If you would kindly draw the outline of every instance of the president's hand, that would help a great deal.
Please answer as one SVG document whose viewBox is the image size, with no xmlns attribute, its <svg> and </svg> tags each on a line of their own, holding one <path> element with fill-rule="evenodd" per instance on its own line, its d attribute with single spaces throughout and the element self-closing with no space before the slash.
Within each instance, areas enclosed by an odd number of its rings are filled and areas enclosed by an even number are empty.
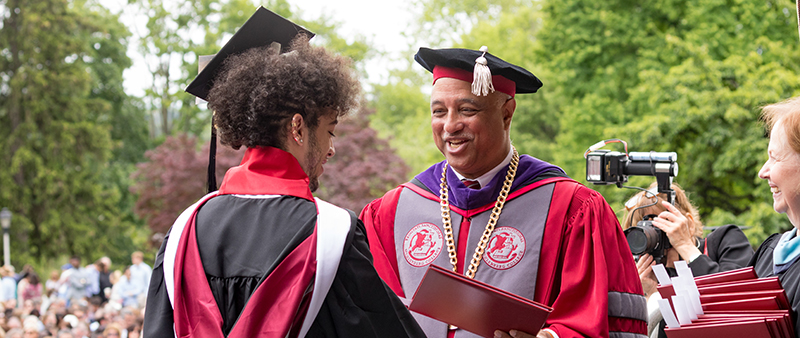
<svg viewBox="0 0 800 338">
<path fill-rule="evenodd" d="M 515 330 L 510 330 L 509 333 L 504 332 L 497 330 L 493 333 L 495 338 L 554 338 L 548 331 L 540 330 L 536 336 L 523 332 Z"/>
</svg>

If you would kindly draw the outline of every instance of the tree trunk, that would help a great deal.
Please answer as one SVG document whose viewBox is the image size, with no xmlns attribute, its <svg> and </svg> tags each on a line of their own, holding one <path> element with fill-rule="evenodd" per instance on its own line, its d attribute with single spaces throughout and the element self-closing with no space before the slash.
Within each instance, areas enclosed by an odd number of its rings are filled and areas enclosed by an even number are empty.
<svg viewBox="0 0 800 338">
<path fill-rule="evenodd" d="M 164 87 L 161 93 L 161 104 L 162 132 L 165 137 L 170 135 L 169 116 L 169 108 L 170 104 L 169 99 L 169 85 L 170 81 L 169 76 L 169 57 L 166 61 L 162 62 L 159 72 L 162 77 L 164 81 Z"/>
</svg>

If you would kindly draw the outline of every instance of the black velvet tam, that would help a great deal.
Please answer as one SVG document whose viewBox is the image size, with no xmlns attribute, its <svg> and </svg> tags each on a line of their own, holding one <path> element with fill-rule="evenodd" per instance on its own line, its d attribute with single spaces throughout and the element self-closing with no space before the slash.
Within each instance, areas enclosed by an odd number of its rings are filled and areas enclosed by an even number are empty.
<svg viewBox="0 0 800 338">
<path fill-rule="evenodd" d="M 433 72 L 433 68 L 438 65 L 443 67 L 456 68 L 472 72 L 475 66 L 475 60 L 479 57 L 483 55 L 483 52 L 475 50 L 454 48 L 450 49 L 433 49 L 421 47 L 413 58 L 428 71 Z M 521 67 L 507 62 L 487 52 L 484 56 L 487 60 L 487 64 L 492 75 L 500 75 L 512 81 L 516 84 L 516 93 L 535 93 L 543 84 L 534 74 Z"/>
</svg>

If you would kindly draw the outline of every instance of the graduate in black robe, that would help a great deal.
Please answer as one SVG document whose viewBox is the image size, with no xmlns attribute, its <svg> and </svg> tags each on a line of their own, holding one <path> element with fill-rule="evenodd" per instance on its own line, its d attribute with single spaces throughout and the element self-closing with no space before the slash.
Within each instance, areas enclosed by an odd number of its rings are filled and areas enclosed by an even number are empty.
<svg viewBox="0 0 800 338">
<path fill-rule="evenodd" d="M 313 197 L 325 162 L 334 155 L 333 138 L 338 118 L 356 107 L 359 85 L 346 59 L 309 44 L 307 34 L 300 34 L 291 44 L 273 37 L 263 38 L 262 34 L 280 31 L 292 37 L 303 29 L 261 8 L 240 30 L 198 77 L 201 86 L 190 85 L 191 93 L 209 101 L 222 144 L 236 148 L 247 147 L 242 165 L 229 169 L 218 191 L 212 192 L 187 209 L 176 221 L 158 253 L 148 292 L 143 335 L 150 338 L 167 337 L 219 338 L 226 337 L 425 337 L 420 328 L 397 297 L 380 278 L 373 267 L 363 225 L 351 211 L 339 208 Z M 259 47 L 272 41 L 285 44 L 281 46 Z"/>
<path fill-rule="evenodd" d="M 316 207 L 303 178 L 296 186 L 306 186 L 305 190 L 272 188 L 280 181 L 297 180 L 292 176 L 281 175 L 281 170 L 293 173 L 295 177 L 305 176 L 293 156 L 276 148 L 248 149 L 242 165 L 229 171 L 220 189 L 221 195 L 211 198 L 198 209 L 196 219 L 196 239 L 200 258 L 207 282 L 222 319 L 222 333 L 228 335 L 256 289 L 269 278 L 274 269 L 314 233 L 317 217 Z M 332 285 L 306 337 L 419 337 L 424 336 L 404 306 L 380 278 L 373 267 L 363 224 L 349 211 L 350 223 L 340 262 Z M 146 337 L 173 337 L 173 313 L 164 276 L 164 265 L 167 237 L 157 257 L 148 295 L 144 331 Z M 263 183 L 257 186 L 248 185 L 246 190 L 233 186 L 238 181 Z M 305 305 L 300 306 L 291 327 L 296 330 Z M 279 293 L 284 291 L 276 289 L 267 292 Z M 251 171 L 258 166 L 259 172 Z"/>
</svg>

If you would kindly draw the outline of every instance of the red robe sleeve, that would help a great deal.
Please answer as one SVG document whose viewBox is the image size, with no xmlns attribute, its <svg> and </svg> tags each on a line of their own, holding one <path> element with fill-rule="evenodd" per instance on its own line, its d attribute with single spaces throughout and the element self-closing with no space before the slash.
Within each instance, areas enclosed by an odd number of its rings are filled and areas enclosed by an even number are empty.
<svg viewBox="0 0 800 338">
<path fill-rule="evenodd" d="M 559 226 L 549 222 L 545 229 L 537 283 L 535 300 L 549 305 L 554 309 L 545 325 L 562 337 L 608 337 L 610 332 L 628 332 L 646 335 L 646 304 L 635 263 L 615 214 L 599 193 L 573 182 L 561 182 L 561 187 L 554 192 L 553 205 L 558 205 L 559 201 L 570 201 L 568 209 Z"/>
<path fill-rule="evenodd" d="M 362 211 L 359 217 L 366 227 L 366 231 L 371 253 L 373 257 L 373 263 L 379 275 L 390 288 L 400 297 L 405 297 L 400 281 L 395 249 L 394 236 L 394 219 L 400 194 L 402 187 L 398 187 L 388 192 L 381 198 L 375 200 L 368 204 Z"/>
</svg>

